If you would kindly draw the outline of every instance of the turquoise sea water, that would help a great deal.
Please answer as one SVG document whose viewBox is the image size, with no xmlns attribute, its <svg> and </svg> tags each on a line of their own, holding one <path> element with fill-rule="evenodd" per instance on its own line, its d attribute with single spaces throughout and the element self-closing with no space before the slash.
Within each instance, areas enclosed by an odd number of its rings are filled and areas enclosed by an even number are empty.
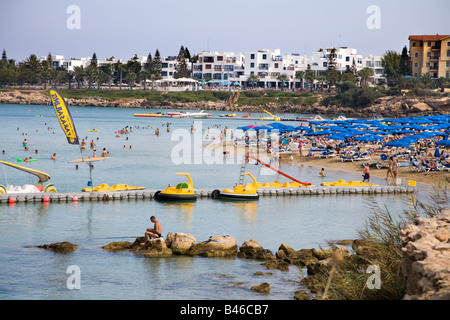
<svg viewBox="0 0 450 320">
<path fill-rule="evenodd" d="M 170 258 L 146 258 L 128 253 L 113 253 L 105 251 L 100 247 L 113 241 L 126 240 L 132 241 L 150 226 L 149 217 L 154 214 L 162 223 L 164 236 L 170 231 L 190 233 L 200 242 L 212 235 L 225 234 L 236 238 L 238 245 L 249 239 L 255 239 L 265 248 L 275 253 L 282 242 L 296 249 L 326 247 L 326 240 L 353 239 L 364 225 L 372 203 L 388 206 L 394 215 L 398 214 L 407 206 L 409 195 L 390 194 L 381 196 L 351 195 L 304 197 L 263 197 L 255 202 L 226 202 L 203 198 L 189 204 L 166 204 L 152 200 L 35 204 L 19 203 L 12 206 L 3 203 L 0 208 L 0 299 L 264 299 L 291 300 L 299 286 L 301 272 L 294 266 L 287 272 L 265 269 L 259 261 L 250 260 L 175 256 Z M 175 176 L 176 172 L 189 172 L 196 188 L 219 188 L 232 187 L 239 180 L 240 161 L 231 159 L 228 163 L 213 163 L 205 156 L 205 149 L 196 149 L 179 165 L 179 153 L 173 152 L 182 146 L 191 146 L 195 135 L 189 134 L 193 119 L 136 118 L 132 114 L 162 110 L 82 107 L 70 107 L 79 136 L 86 139 L 87 147 L 82 156 L 93 155 L 88 143 L 94 139 L 98 156 L 103 148 L 109 151 L 109 158 L 95 164 L 93 172 L 94 185 L 122 183 L 154 189 L 163 189 L 169 184 L 174 185 L 186 178 Z M 6 150 L 0 156 L 2 160 L 15 163 L 17 157 L 33 157 L 39 160 L 24 165 L 49 173 L 52 182 L 60 192 L 78 191 L 87 186 L 89 171 L 86 164 L 80 163 L 78 171 L 70 161 L 81 157 L 80 149 L 67 143 L 51 106 L 34 106 L 0 105 L 0 150 Z M 281 165 L 281 170 L 303 181 L 318 185 L 325 180 L 318 176 L 318 168 L 288 162 Z M 251 121 L 223 119 L 206 119 L 196 124 L 212 136 L 226 126 L 231 129 L 255 123 Z M 0 185 L 35 183 L 36 178 L 3 165 L 0 171 Z M 60 241 L 68 241 L 80 245 L 79 249 L 70 254 L 59 254 L 31 247 Z M 67 288 L 68 268 L 73 265 L 78 266 L 81 273 L 81 287 L 72 291 Z M 353 174 L 336 171 L 327 171 L 327 181 L 346 180 L 360 180 L 360 171 Z M 263 176 L 259 166 L 249 164 L 246 169 L 261 181 L 287 180 L 277 175 Z M 264 295 L 251 291 L 250 287 L 267 281 L 271 286 L 270 295 Z M 127 135 L 115 133 L 126 126 L 134 130 Z M 254 276 L 255 271 L 273 272 L 272 276 Z M 26 137 L 30 151 L 25 151 L 21 143 Z M 385 184 L 385 180 L 373 178 L 373 183 Z M 161 132 L 159 137 L 153 133 L 157 126 Z M 211 141 L 205 140 L 200 143 L 204 148 Z M 56 152 L 56 161 L 49 159 Z M 165 131 L 170 122 L 170 132 Z M 93 128 L 99 132 L 87 132 Z"/>
</svg>

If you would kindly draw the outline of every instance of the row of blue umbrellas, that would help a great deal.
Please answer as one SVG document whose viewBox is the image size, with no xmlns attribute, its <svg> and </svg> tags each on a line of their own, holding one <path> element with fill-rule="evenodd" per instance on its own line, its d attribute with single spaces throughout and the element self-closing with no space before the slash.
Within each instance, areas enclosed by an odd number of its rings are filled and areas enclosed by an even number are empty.
<svg viewBox="0 0 450 320">
<path fill-rule="evenodd" d="M 310 123 L 311 127 L 287 125 L 277 122 L 262 126 L 251 125 L 237 128 L 245 131 L 249 130 L 274 132 L 274 131 L 282 133 L 289 132 L 304 132 L 306 136 L 325 136 L 329 139 L 340 140 L 351 138 L 356 141 L 367 142 L 383 142 L 383 135 L 414 134 L 391 142 L 386 143 L 386 146 L 399 147 L 408 147 L 413 143 L 421 139 L 427 139 L 438 136 L 445 137 L 450 134 L 450 116 L 438 115 L 433 116 L 404 118 L 395 119 L 373 120 L 355 119 L 357 120 L 331 120 L 315 121 Z M 448 146 L 448 140 L 443 140 L 437 145 Z M 416 134 L 414 130 L 428 130 Z M 445 132 L 435 131 L 446 129 Z M 311 129 L 314 125 L 315 130 Z"/>
</svg>

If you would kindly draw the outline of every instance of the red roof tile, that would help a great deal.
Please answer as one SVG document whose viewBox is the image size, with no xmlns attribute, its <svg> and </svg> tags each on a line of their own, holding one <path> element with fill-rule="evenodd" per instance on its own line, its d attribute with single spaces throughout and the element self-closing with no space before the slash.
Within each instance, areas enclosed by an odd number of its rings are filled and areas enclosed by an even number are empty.
<svg viewBox="0 0 450 320">
<path fill-rule="evenodd" d="M 424 41 L 436 41 L 444 39 L 448 37 L 450 37 L 450 35 L 440 35 L 436 34 L 438 35 L 411 35 L 409 36 L 409 40 Z"/>
</svg>

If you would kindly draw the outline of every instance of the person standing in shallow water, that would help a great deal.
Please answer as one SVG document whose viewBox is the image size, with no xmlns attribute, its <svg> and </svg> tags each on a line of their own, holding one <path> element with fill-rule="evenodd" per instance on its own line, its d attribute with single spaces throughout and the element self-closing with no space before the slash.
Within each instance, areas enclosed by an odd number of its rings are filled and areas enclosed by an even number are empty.
<svg viewBox="0 0 450 320">
<path fill-rule="evenodd" d="M 150 239 L 155 238 L 161 238 L 162 236 L 162 227 L 160 222 L 153 216 L 151 216 L 150 221 L 154 223 L 154 227 L 152 228 L 148 228 L 146 232 L 145 233 L 145 241 L 139 244 L 141 245 L 145 245 Z"/>
<path fill-rule="evenodd" d="M 367 180 L 368 183 L 370 183 L 370 172 L 369 165 L 370 164 L 366 163 L 363 169 L 363 182 L 365 182 Z"/>
</svg>

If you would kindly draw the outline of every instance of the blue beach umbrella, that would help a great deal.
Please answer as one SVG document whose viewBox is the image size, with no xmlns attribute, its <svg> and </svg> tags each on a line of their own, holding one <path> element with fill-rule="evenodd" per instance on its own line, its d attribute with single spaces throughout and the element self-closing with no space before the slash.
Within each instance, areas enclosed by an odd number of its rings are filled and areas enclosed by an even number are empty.
<svg viewBox="0 0 450 320">
<path fill-rule="evenodd" d="M 439 158 L 440 156 L 440 152 L 438 147 L 435 148 L 434 157 Z"/>
<path fill-rule="evenodd" d="M 412 140 L 406 140 L 400 139 L 398 140 L 386 143 L 385 146 L 398 147 L 408 147 L 412 144 Z"/>
<path fill-rule="evenodd" d="M 445 139 L 447 140 L 442 140 L 436 143 L 436 145 L 443 146 L 450 146 L 450 140 L 449 140 Z"/>
</svg>

